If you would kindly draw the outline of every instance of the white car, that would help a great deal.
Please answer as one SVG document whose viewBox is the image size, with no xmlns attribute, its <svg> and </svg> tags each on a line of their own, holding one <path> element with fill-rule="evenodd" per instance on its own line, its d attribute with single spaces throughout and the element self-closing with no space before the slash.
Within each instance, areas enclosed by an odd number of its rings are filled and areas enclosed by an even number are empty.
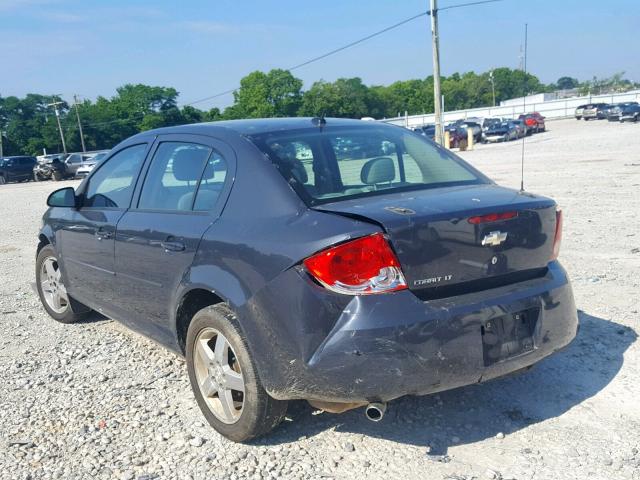
<svg viewBox="0 0 640 480">
<path fill-rule="evenodd" d="M 89 159 L 84 161 L 80 167 L 76 171 L 75 176 L 83 178 L 87 176 L 101 159 L 107 156 L 108 152 L 100 152 Z"/>
</svg>

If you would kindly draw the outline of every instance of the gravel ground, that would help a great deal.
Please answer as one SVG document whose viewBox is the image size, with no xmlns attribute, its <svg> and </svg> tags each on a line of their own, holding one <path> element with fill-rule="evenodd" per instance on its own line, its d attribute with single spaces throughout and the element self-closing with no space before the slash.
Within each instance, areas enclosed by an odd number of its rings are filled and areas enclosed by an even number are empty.
<svg viewBox="0 0 640 480">
<path fill-rule="evenodd" d="M 287 421 L 274 433 L 247 446 L 226 441 L 205 425 L 191 393 L 183 360 L 106 318 L 94 316 L 84 323 L 67 326 L 57 324 L 45 314 L 32 288 L 36 237 L 48 192 L 74 182 L 13 184 L 0 187 L 0 265 L 0 369 L 5 372 L 0 393 L 0 479 L 60 478 L 65 479 L 333 478 L 520 479 L 640 479 L 640 350 L 638 343 L 640 296 L 640 125 L 567 120 L 548 123 L 549 131 L 526 140 L 526 188 L 556 198 L 566 213 L 561 259 L 572 277 L 581 323 L 579 335 L 569 348 L 544 361 L 529 373 L 427 397 L 401 399 L 392 403 L 382 423 L 367 422 L 359 409 L 341 415 L 319 414 L 302 402 L 292 403 Z M 521 142 L 478 147 L 461 155 L 500 183 L 518 188 Z"/>
</svg>

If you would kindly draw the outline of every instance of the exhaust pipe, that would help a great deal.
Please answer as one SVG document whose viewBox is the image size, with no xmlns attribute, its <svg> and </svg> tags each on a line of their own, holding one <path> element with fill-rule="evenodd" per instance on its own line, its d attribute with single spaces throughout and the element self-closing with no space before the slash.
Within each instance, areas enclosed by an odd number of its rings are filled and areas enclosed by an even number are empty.
<svg viewBox="0 0 640 480">
<path fill-rule="evenodd" d="M 371 403 L 366 406 L 365 411 L 365 416 L 370 420 L 374 422 L 378 422 L 382 420 L 386 410 L 386 403 Z"/>
</svg>

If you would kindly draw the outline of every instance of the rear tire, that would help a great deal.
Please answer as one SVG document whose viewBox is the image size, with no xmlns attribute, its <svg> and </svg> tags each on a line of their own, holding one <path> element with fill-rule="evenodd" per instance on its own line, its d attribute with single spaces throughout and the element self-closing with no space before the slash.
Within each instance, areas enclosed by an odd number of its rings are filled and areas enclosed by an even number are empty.
<svg viewBox="0 0 640 480">
<path fill-rule="evenodd" d="M 55 181 L 59 181 L 63 180 L 63 176 L 60 172 L 54 171 L 52 174 L 52 179 Z"/>
<path fill-rule="evenodd" d="M 188 328 L 186 347 L 186 358 L 190 382 L 197 402 L 205 418 L 214 429 L 222 435 L 235 442 L 245 442 L 270 431 L 282 421 L 286 413 L 288 402 L 274 399 L 265 391 L 259 378 L 255 364 L 235 314 L 224 303 L 203 308 L 195 314 Z M 236 385 L 242 385 L 243 390 L 238 390 Z M 231 385 L 229 378 L 236 380 Z"/>
<path fill-rule="evenodd" d="M 74 323 L 85 318 L 90 311 L 89 308 L 72 299 L 67 293 L 63 282 L 60 268 L 57 259 L 57 253 L 51 245 L 46 245 L 40 251 L 37 256 L 36 263 L 36 284 L 38 293 L 41 301 L 46 311 L 52 318 L 58 322 L 66 324 Z"/>
</svg>

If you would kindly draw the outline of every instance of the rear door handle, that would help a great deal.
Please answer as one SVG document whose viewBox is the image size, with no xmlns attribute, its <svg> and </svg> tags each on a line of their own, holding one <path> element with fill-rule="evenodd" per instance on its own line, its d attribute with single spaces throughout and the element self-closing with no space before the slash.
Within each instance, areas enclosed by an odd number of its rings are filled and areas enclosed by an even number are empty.
<svg viewBox="0 0 640 480">
<path fill-rule="evenodd" d="M 101 227 L 96 231 L 95 235 L 98 241 L 112 239 L 113 237 L 113 233 Z"/>
<path fill-rule="evenodd" d="M 166 240 L 162 242 L 161 243 L 162 248 L 163 247 L 166 252 L 178 252 L 183 251 L 186 249 L 186 245 L 182 242 L 169 239 Z"/>
</svg>

